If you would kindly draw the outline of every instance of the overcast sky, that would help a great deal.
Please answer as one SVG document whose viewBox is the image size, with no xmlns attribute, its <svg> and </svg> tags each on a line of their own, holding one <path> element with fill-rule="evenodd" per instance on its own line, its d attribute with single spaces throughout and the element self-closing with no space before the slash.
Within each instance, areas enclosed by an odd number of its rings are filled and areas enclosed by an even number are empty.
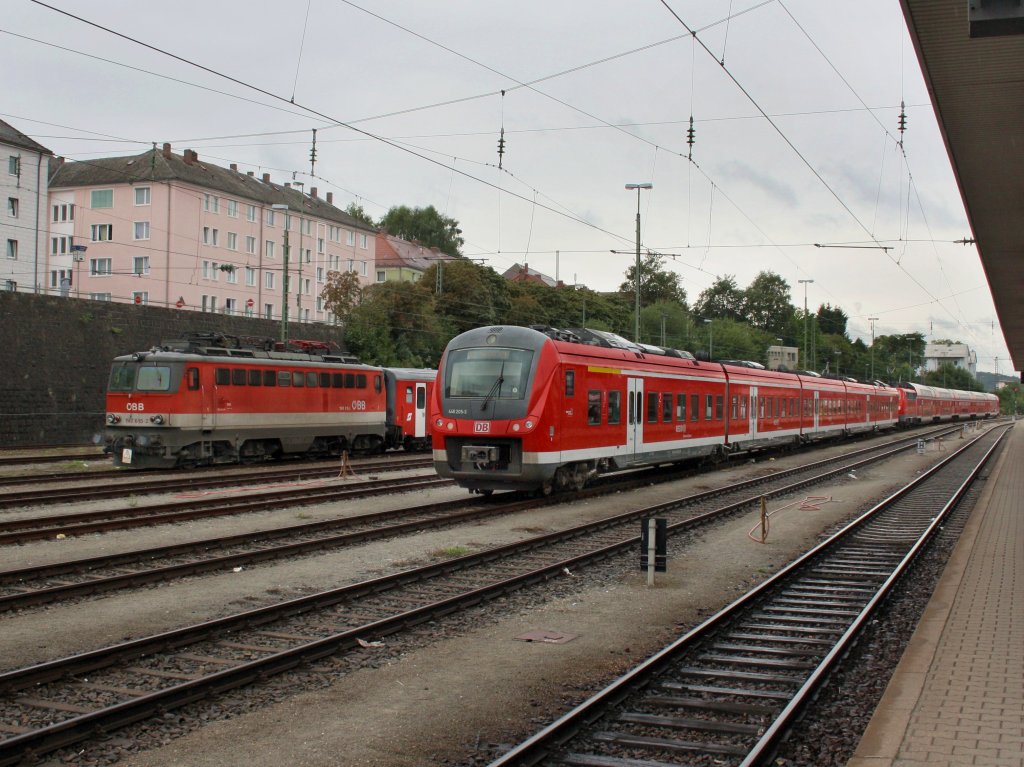
<svg viewBox="0 0 1024 767">
<path fill-rule="evenodd" d="M 627 183 L 653 183 L 639 198 L 643 249 L 664 253 L 692 302 L 719 276 L 732 275 L 743 288 L 763 269 L 778 273 L 791 285 L 794 305 L 803 306 L 805 285 L 809 306 L 830 303 L 849 314 L 849 335 L 870 340 L 872 316 L 876 335 L 914 332 L 966 342 L 978 353 L 979 369 L 1010 373 L 1009 357 L 977 252 L 958 241 L 972 235 L 897 0 L 519 0 L 501 3 L 482 0 L 280 0 L 175 0 L 48 0 L 77 19 L 30 0 L 1 0 L 0 68 L 5 74 L 0 116 L 62 157 L 79 160 L 137 153 L 169 141 L 177 153 L 191 147 L 203 159 L 332 192 L 339 208 L 355 201 L 376 219 L 394 205 L 432 206 L 461 223 L 466 253 L 501 272 L 517 262 L 600 291 L 616 289 L 634 260 L 637 192 L 624 190 Z M 313 128 L 318 129 L 315 179 L 309 159 Z M 692 115 L 696 137 L 688 160 L 687 128 Z M 898 132 L 901 100 L 906 104 L 906 133 Z M 499 166 L 498 139 L 504 127 L 505 151 Z"/>
</svg>

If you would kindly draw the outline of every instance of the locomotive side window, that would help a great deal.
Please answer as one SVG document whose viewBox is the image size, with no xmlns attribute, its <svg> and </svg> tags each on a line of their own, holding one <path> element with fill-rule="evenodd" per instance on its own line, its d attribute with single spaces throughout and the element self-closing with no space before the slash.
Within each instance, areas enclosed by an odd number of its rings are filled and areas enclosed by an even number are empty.
<svg viewBox="0 0 1024 767">
<path fill-rule="evenodd" d="M 344 388 L 355 388 L 355 374 L 351 373 L 344 373 Z"/>
<path fill-rule="evenodd" d="M 406 404 L 413 404 L 413 390 L 412 386 L 406 386 L 405 399 Z"/>
<path fill-rule="evenodd" d="M 658 414 L 658 393 L 654 392 L 649 392 L 647 396 L 647 423 L 656 423 Z"/>
<path fill-rule="evenodd" d="M 322 372 L 318 374 L 319 378 L 319 388 L 331 388 L 331 373 Z"/>
<path fill-rule="evenodd" d="M 341 373 L 331 373 L 331 384 L 332 388 L 344 388 L 344 375 Z"/>
<path fill-rule="evenodd" d="M 197 390 L 200 388 L 199 379 L 199 369 L 194 367 L 186 369 L 186 374 L 187 386 L 189 390 Z"/>
<path fill-rule="evenodd" d="M 697 394 L 691 394 L 691 421 L 699 421 L 699 408 L 700 396 Z"/>
<path fill-rule="evenodd" d="M 247 377 L 247 371 L 244 369 L 232 369 L 231 373 L 232 379 L 232 384 L 238 386 L 242 386 L 246 385 Z"/>
<path fill-rule="evenodd" d="M 722 420 L 723 416 L 723 402 L 724 398 L 723 395 L 716 395 L 715 402 L 715 416 L 716 420 Z"/>
<path fill-rule="evenodd" d="M 608 424 L 612 425 L 620 423 L 621 415 L 621 392 L 616 391 L 608 392 Z"/>
<path fill-rule="evenodd" d="M 731 398 L 731 419 L 734 420 L 738 419 L 738 398 L 735 394 Z"/>
<path fill-rule="evenodd" d="M 262 372 L 257 369 L 250 369 L 248 372 L 248 386 L 260 386 L 262 382 Z"/>
<path fill-rule="evenodd" d="M 747 396 L 739 396 L 739 418 L 745 420 L 747 416 Z"/>
<path fill-rule="evenodd" d="M 270 387 L 276 386 L 277 379 L 276 372 L 272 370 L 263 370 L 263 385 Z"/>
<path fill-rule="evenodd" d="M 226 368 L 215 368 L 215 385 L 229 385 L 231 380 L 230 373 L 230 369 Z"/>
<path fill-rule="evenodd" d="M 308 372 L 305 374 L 306 378 L 306 383 L 307 387 L 317 387 L 318 379 L 317 373 L 313 372 Z"/>
<path fill-rule="evenodd" d="M 602 399 L 600 390 L 590 390 L 588 393 L 588 405 L 587 412 L 589 425 L 600 425 L 601 421 L 601 407 Z"/>
<path fill-rule="evenodd" d="M 662 421 L 666 423 L 671 423 L 672 419 L 672 393 L 664 393 L 662 401 Z"/>
<path fill-rule="evenodd" d="M 686 418 L 686 394 L 676 394 L 676 420 L 679 422 L 685 422 Z"/>
<path fill-rule="evenodd" d="M 713 395 L 709 394 L 705 396 L 705 420 L 712 420 L 713 414 Z"/>
<path fill-rule="evenodd" d="M 374 375 L 374 391 L 379 394 L 381 392 L 382 384 L 381 375 Z"/>
<path fill-rule="evenodd" d="M 140 391 L 169 391 L 171 386 L 170 366 L 144 366 L 139 368 L 136 379 L 136 388 Z"/>
<path fill-rule="evenodd" d="M 365 374 L 357 374 L 356 378 L 356 382 L 357 388 L 365 389 L 367 385 L 367 379 Z M 379 393 L 379 377 L 376 382 L 377 384 L 377 390 Z"/>
<path fill-rule="evenodd" d="M 574 396 L 575 371 L 571 370 L 566 370 L 565 375 L 565 396 L 570 397 Z"/>
<path fill-rule="evenodd" d="M 304 374 L 300 371 L 294 371 L 292 374 L 292 385 L 297 388 L 301 388 L 305 386 L 305 381 Z"/>
<path fill-rule="evenodd" d="M 277 371 L 277 380 L 278 386 L 286 387 L 291 386 L 291 371 Z"/>
</svg>

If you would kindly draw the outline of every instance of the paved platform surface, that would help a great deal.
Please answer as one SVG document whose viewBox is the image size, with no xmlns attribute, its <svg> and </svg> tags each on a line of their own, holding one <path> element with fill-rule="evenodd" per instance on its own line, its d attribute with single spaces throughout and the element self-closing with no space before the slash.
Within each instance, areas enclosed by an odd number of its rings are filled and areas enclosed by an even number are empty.
<svg viewBox="0 0 1024 767">
<path fill-rule="evenodd" d="M 1024 767 L 1024 423 L 1018 423 L 1007 436 L 1006 445 L 909 645 L 848 767 Z"/>
</svg>

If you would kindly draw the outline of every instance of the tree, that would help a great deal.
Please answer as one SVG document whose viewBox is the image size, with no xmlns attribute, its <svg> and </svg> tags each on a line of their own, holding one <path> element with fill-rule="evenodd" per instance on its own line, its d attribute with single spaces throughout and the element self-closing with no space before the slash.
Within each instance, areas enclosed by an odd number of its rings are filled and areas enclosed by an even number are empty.
<svg viewBox="0 0 1024 767">
<path fill-rule="evenodd" d="M 877 336 L 874 343 L 876 377 L 885 378 L 893 383 L 914 380 L 914 371 L 921 364 L 926 344 L 924 337 L 920 332 L 910 334 Z"/>
<path fill-rule="evenodd" d="M 743 321 L 744 292 L 738 288 L 735 277 L 730 274 L 716 279 L 714 283 L 702 292 L 693 308 L 697 320 L 710 319 L 730 319 L 738 321 Z"/>
<path fill-rule="evenodd" d="M 464 243 L 457 221 L 442 215 L 432 205 L 425 208 L 410 208 L 406 206 L 392 207 L 379 222 L 378 226 L 390 234 L 409 241 L 414 240 L 427 247 L 436 247 L 448 255 L 462 255 L 461 249 Z"/>
<path fill-rule="evenodd" d="M 344 321 L 349 317 L 353 309 L 360 303 L 362 295 L 362 288 L 357 273 L 350 271 L 328 271 L 327 280 L 320 297 L 324 300 L 325 309 Z"/>
<path fill-rule="evenodd" d="M 432 264 L 424 273 L 417 286 L 423 296 L 432 298 L 436 313 L 455 335 L 480 326 L 496 324 L 506 319 L 510 305 L 510 284 L 489 267 L 483 267 L 465 259 Z M 442 291 L 435 294 L 438 269 L 443 269 Z"/>
<path fill-rule="evenodd" d="M 818 327 L 821 333 L 829 335 L 840 335 L 845 336 L 847 332 L 847 327 L 848 317 L 844 311 L 838 307 L 833 307 L 829 304 L 823 304 L 818 307 L 817 318 Z"/>
<path fill-rule="evenodd" d="M 783 333 L 791 318 L 795 315 L 795 310 L 790 301 L 790 285 L 780 276 L 772 272 L 762 271 L 751 283 L 744 292 L 745 319 L 754 327 L 770 333 Z"/>
<path fill-rule="evenodd" d="M 664 269 L 664 258 L 659 254 L 649 252 L 642 260 L 640 270 L 640 294 L 642 306 L 660 302 L 675 302 L 685 307 L 686 293 L 680 283 L 680 276 L 674 272 Z M 636 267 L 635 263 L 625 271 L 626 280 L 619 287 L 620 294 L 635 297 Z"/>
<path fill-rule="evenodd" d="M 971 391 L 984 391 L 984 386 L 966 370 L 951 364 L 943 363 L 935 370 L 926 372 L 922 378 L 924 384 L 943 388 Z"/>
<path fill-rule="evenodd" d="M 363 361 L 369 364 L 409 367 L 431 367 L 439 362 L 441 353 L 451 334 L 434 312 L 428 295 L 425 302 L 423 291 L 411 282 L 386 282 L 371 286 L 364 291 L 362 303 L 352 311 L 346 326 L 346 341 L 350 348 Z"/>
<path fill-rule="evenodd" d="M 351 216 L 371 226 L 376 227 L 375 223 L 370 215 L 366 213 L 362 206 L 355 203 L 351 203 L 345 208 L 345 212 Z"/>
</svg>

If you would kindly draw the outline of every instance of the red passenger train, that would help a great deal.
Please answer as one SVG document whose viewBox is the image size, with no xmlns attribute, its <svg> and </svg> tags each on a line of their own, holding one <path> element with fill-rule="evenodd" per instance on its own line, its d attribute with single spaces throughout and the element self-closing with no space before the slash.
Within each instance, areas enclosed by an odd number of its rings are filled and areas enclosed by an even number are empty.
<svg viewBox="0 0 1024 767">
<path fill-rule="evenodd" d="M 285 345 L 266 339 L 248 339 L 207 333 L 193 334 L 146 351 L 116 358 L 112 365 L 106 400 L 106 443 L 116 465 L 139 467 L 166 467 L 265 460 L 289 455 L 336 456 L 344 451 L 372 453 L 391 448 L 414 450 L 429 448 L 426 406 L 436 375 L 434 370 L 388 369 L 364 365 L 321 342 L 292 341 Z"/>
<path fill-rule="evenodd" d="M 902 402 L 926 403 L 921 388 L 906 389 L 806 374 L 772 371 L 751 363 L 698 361 L 687 352 L 632 343 L 612 334 L 586 330 L 560 331 L 498 326 L 468 331 L 450 341 L 440 367 L 432 405 L 434 463 L 438 473 L 471 490 L 486 493 L 501 489 L 581 488 L 594 475 L 608 470 L 702 458 L 716 459 L 773 445 L 796 444 L 833 436 L 896 427 Z M 996 413 L 997 409 L 949 410 L 949 419 L 979 417 Z"/>
</svg>

